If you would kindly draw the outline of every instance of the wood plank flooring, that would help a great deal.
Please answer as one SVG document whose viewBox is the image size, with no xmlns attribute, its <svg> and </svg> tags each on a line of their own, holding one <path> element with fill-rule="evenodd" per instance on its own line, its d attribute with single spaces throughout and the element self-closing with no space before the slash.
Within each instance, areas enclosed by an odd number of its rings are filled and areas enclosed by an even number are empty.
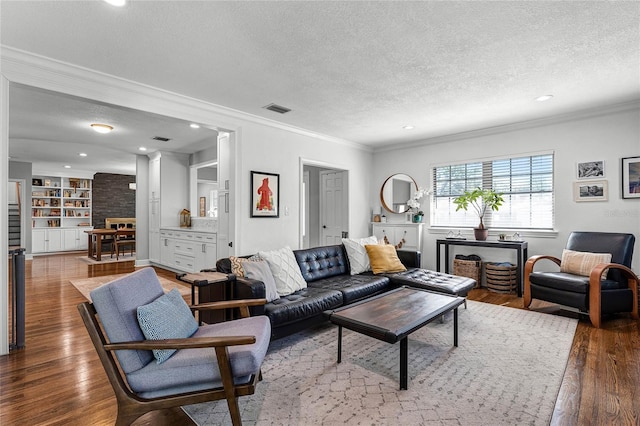
<svg viewBox="0 0 640 426">
<path fill-rule="evenodd" d="M 88 265 L 77 258 L 79 253 L 37 257 L 26 264 L 26 348 L 0 357 L 0 425 L 88 425 L 113 424 L 116 416 L 116 404 L 113 392 L 75 307 L 85 299 L 68 280 L 129 272 L 134 270 L 133 261 L 100 265 Z M 593 329 L 585 318 L 580 320 L 551 423 L 553 425 L 640 425 L 640 324 L 623 315 L 605 321 L 602 329 Z M 135 425 L 192 425 L 191 421 L 179 408 L 149 413 L 137 421 Z M 513 295 L 502 295 L 483 290 L 472 290 L 469 299 L 518 308 L 522 306 L 522 300 Z M 533 310 L 571 316 L 555 306 L 534 301 Z M 158 275 L 175 280 L 175 274 L 158 268 Z"/>
</svg>

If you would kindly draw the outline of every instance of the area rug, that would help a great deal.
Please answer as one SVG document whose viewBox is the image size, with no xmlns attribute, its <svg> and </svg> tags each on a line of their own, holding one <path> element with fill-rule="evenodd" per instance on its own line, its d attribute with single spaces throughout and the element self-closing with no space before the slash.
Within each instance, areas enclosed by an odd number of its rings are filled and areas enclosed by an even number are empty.
<svg viewBox="0 0 640 426">
<path fill-rule="evenodd" d="M 85 255 L 77 258 L 89 264 L 101 264 L 110 263 L 131 261 L 135 261 L 136 257 L 135 252 L 132 254 L 130 253 L 120 254 L 117 259 L 116 256 L 111 257 L 109 252 L 102 254 L 100 262 Z"/>
<path fill-rule="evenodd" d="M 459 347 L 453 347 L 453 321 L 450 313 L 443 324 L 436 320 L 409 337 L 409 375 L 408 390 L 399 391 L 399 344 L 392 345 L 346 330 L 343 334 L 342 364 L 337 364 L 337 326 L 326 325 L 271 342 L 263 367 L 263 381 L 257 385 L 256 394 L 238 399 L 244 425 L 328 425 L 341 424 L 364 425 L 549 425 L 565 369 L 577 323 L 575 319 L 470 301 L 467 310 L 459 308 Z M 226 400 L 182 407 L 198 425 L 231 425 Z"/>
<path fill-rule="evenodd" d="M 126 275 L 128 274 L 117 274 L 113 275 L 108 275 L 97 277 L 82 279 L 70 280 L 70 282 L 87 300 L 91 301 L 90 296 L 90 292 L 94 289 L 108 282 Z M 165 292 L 167 292 L 174 288 L 177 288 L 183 296 L 189 296 L 190 301 L 191 290 L 190 286 L 177 283 L 162 277 L 158 277 L 159 280 Z"/>
</svg>

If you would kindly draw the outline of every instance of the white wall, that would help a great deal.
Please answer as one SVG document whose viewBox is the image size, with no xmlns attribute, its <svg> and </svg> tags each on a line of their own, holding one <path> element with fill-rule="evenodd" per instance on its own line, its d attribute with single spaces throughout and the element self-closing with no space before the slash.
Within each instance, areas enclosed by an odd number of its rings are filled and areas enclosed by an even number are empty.
<svg viewBox="0 0 640 426">
<path fill-rule="evenodd" d="M 442 138 L 442 142 L 374 153 L 371 192 L 371 208 L 379 205 L 378 192 L 381 185 L 389 175 L 400 172 L 410 174 L 420 186 L 431 187 L 431 167 L 436 164 L 465 162 L 469 160 L 509 156 L 539 152 L 554 152 L 556 234 L 537 235 L 533 233 L 524 233 L 524 238 L 529 244 L 529 254 L 560 254 L 571 231 L 600 231 L 633 233 L 640 239 L 640 199 L 621 199 L 621 157 L 640 156 L 640 107 L 637 103 L 588 114 L 532 124 L 508 127 L 456 137 Z M 573 184 L 576 180 L 576 163 L 591 160 L 605 160 L 605 175 L 609 188 L 609 199 L 605 202 L 575 202 L 573 198 Z M 425 234 L 424 241 L 423 266 L 435 269 L 435 240 L 447 236 L 430 228 Z M 485 261 L 506 260 L 515 261 L 515 255 L 512 250 L 488 250 L 484 251 L 460 249 L 461 253 L 479 253 Z M 640 272 L 640 241 L 636 245 L 633 269 Z M 391 221 L 402 221 L 404 216 L 387 214 Z M 423 198 L 423 206 L 428 210 L 429 201 Z M 467 238 L 473 238 L 470 230 L 466 230 Z M 494 232 L 489 238 L 497 238 Z"/>
<path fill-rule="evenodd" d="M 252 123 L 247 123 L 242 129 L 236 154 L 238 158 L 236 164 L 238 168 L 236 189 L 239 211 L 235 212 L 237 233 L 236 254 L 250 254 L 260 250 L 273 249 L 288 245 L 294 249 L 298 248 L 300 237 L 300 201 L 302 178 L 300 163 L 302 159 L 324 164 L 340 169 L 349 170 L 349 231 L 351 236 L 367 236 L 370 215 L 369 200 L 372 153 L 354 146 L 320 139 L 275 128 Z M 280 174 L 280 218 L 250 218 L 250 174 L 251 170 Z"/>
</svg>

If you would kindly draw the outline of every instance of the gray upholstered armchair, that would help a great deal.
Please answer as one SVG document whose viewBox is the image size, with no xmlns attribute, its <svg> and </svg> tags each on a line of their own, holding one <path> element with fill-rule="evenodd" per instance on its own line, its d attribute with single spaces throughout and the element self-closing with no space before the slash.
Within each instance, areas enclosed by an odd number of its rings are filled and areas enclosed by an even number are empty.
<svg viewBox="0 0 640 426">
<path fill-rule="evenodd" d="M 593 326 L 600 327 L 602 314 L 629 312 L 633 318 L 638 319 L 638 276 L 630 269 L 635 240 L 633 234 L 593 232 L 572 232 L 569 238 L 561 260 L 554 256 L 540 255 L 529 258 L 525 265 L 524 296 L 524 307 L 528 308 L 533 298 L 575 308 L 588 313 Z M 545 259 L 550 260 L 562 268 L 559 272 L 534 272 L 534 264 Z"/>
<path fill-rule="evenodd" d="M 249 317 L 249 306 L 266 303 L 264 299 L 245 301 L 210 302 L 196 307 L 225 309 L 239 307 L 242 318 L 228 322 L 199 326 L 188 307 L 177 290 L 165 294 L 153 268 L 145 268 L 106 284 L 91 292 L 93 304 L 86 302 L 77 306 L 115 393 L 118 405 L 116 425 L 129 424 L 148 411 L 214 400 L 226 399 L 234 426 L 242 423 L 236 397 L 253 394 L 261 375 L 260 369 L 270 341 L 271 329 L 269 320 L 266 316 Z M 160 337 L 161 332 L 173 336 L 176 328 L 182 329 L 185 323 L 188 337 Z M 156 333 L 153 338 L 148 336 L 151 332 Z"/>
</svg>

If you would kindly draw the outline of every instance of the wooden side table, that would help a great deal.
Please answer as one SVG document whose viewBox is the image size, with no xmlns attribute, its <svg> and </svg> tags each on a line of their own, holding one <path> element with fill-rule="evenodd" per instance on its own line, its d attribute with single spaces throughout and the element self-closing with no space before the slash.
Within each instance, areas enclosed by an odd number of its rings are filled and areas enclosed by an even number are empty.
<svg viewBox="0 0 640 426">
<path fill-rule="evenodd" d="M 233 300 L 233 293 L 234 283 L 236 278 L 234 274 L 228 274 L 212 271 L 204 272 L 177 274 L 176 278 L 191 285 L 191 304 L 196 306 L 196 300 L 195 289 L 198 288 L 198 292 L 197 303 L 202 303 L 229 300 Z M 199 321 L 209 324 L 231 320 L 233 316 L 231 310 L 225 311 L 220 310 L 218 311 L 206 311 L 198 313 Z"/>
</svg>

